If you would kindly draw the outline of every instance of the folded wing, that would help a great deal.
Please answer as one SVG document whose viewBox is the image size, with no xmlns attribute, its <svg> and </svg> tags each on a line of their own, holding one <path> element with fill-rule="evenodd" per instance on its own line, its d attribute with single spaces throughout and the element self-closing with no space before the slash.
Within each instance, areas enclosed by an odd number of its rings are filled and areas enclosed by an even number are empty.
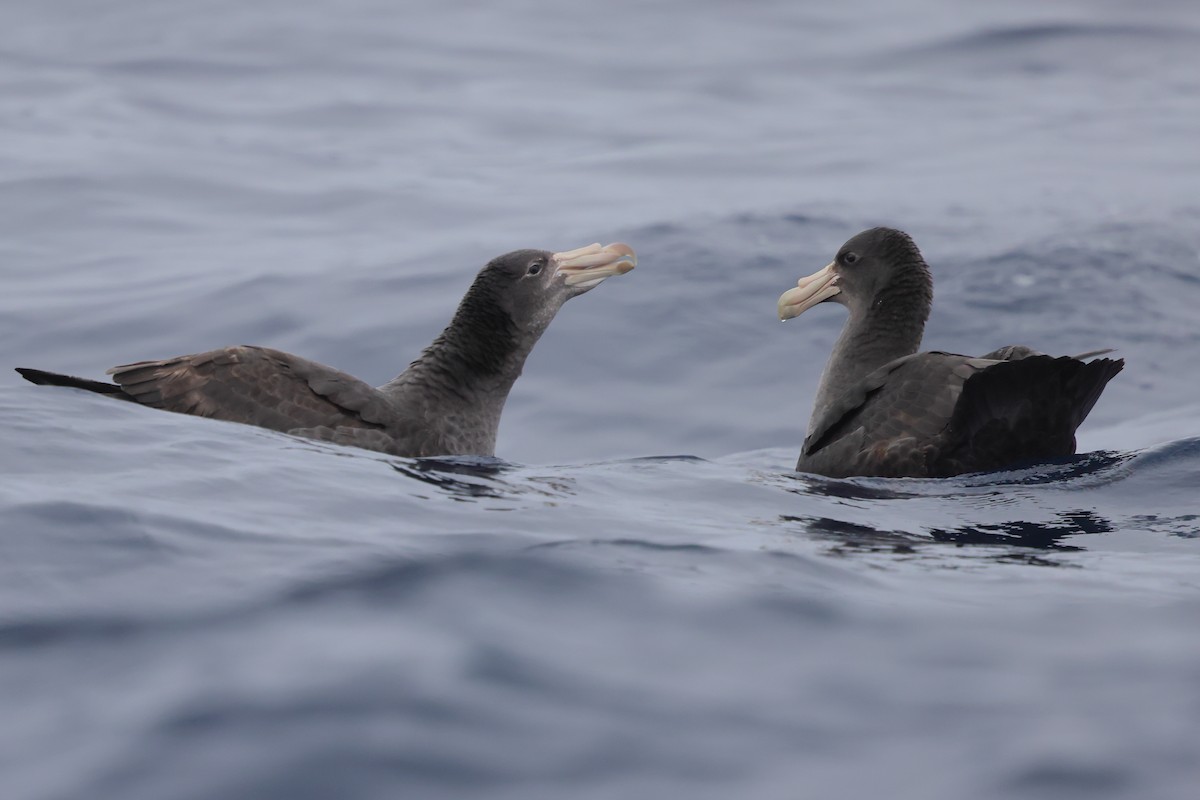
<svg viewBox="0 0 1200 800">
<path fill-rule="evenodd" d="M 187 356 L 123 365 L 107 370 L 126 395 L 141 404 L 166 410 L 255 425 L 281 431 L 318 428 L 385 429 L 393 413 L 385 398 L 373 387 L 336 369 L 273 349 L 249 346 L 235 346 Z"/>
</svg>

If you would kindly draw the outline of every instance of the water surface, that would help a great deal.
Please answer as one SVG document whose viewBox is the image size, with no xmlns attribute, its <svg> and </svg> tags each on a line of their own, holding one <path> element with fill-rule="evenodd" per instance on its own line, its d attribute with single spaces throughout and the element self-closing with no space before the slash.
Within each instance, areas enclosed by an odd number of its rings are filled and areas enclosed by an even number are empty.
<svg viewBox="0 0 1200 800">
<path fill-rule="evenodd" d="M 623 240 L 638 248 L 640 268 L 563 308 L 508 401 L 496 459 L 403 460 L 0 378 L 0 769 L 6 798 L 419 798 L 1190 797 L 1200 778 L 1200 639 L 1198 336 L 1200 121 L 1200 15 L 1190 2 L 845 3 L 655 4 L 207 2 L 184 4 L 57 2 L 0 5 L 0 362 L 99 377 L 107 366 L 244 342 L 282 348 L 384 383 L 442 328 L 478 267 L 505 250 Z M 1016 342 L 1063 354 L 1113 346 L 1127 363 L 1080 432 L 1080 457 L 1025 470 L 939 481 L 831 480 L 792 473 L 818 376 L 844 316 L 833 306 L 780 326 L 774 299 L 861 227 L 901 226 L 920 242 L 937 282 L 926 346 L 975 354 Z"/>
</svg>

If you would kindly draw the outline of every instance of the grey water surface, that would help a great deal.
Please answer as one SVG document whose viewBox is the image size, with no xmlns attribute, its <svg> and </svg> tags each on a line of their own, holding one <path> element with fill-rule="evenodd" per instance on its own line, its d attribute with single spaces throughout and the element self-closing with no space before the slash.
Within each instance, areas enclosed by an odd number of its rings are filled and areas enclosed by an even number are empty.
<svg viewBox="0 0 1200 800">
<path fill-rule="evenodd" d="M 4 800 L 276 798 L 1196 798 L 1200 778 L 1200 7 L 1189 0 L 651 3 L 51 0 L 0 3 L 0 520 L 0 795 Z M 878 223 L 907 229 L 923 248 L 937 282 L 927 347 L 975 354 L 1014 342 L 1065 354 L 1112 346 L 1127 363 L 1080 432 L 1080 456 L 1061 463 L 939 481 L 831 480 L 792 473 L 814 389 L 844 312 L 825 306 L 783 326 L 773 318 L 778 294 L 825 263 L 849 234 Z M 496 459 L 405 460 L 24 383 L 9 367 L 30 366 L 99 378 L 111 365 L 247 342 L 289 350 L 382 384 L 443 327 L 476 270 L 492 256 L 520 247 L 559 249 L 617 239 L 638 249 L 639 269 L 567 304 L 531 358 L 507 405 Z"/>
</svg>

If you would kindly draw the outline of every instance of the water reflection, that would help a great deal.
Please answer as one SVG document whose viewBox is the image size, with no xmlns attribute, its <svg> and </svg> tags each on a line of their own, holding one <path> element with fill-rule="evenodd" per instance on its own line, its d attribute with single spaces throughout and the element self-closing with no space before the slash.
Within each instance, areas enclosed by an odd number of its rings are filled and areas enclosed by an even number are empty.
<svg viewBox="0 0 1200 800">
<path fill-rule="evenodd" d="M 1123 476 L 1113 469 L 1133 459 L 1136 453 L 1108 451 L 1095 451 L 1054 461 L 1015 467 L 1001 471 L 938 479 L 906 478 L 856 478 L 836 479 L 805 473 L 788 473 L 778 476 L 792 485 L 782 485 L 787 492 L 855 500 L 874 500 L 907 499 L 938 494 L 963 488 L 1061 483 L 1097 475 L 1114 480 Z"/>
<path fill-rule="evenodd" d="M 978 474 L 948 479 L 955 483 L 968 486 L 1015 485 L 1038 485 L 1052 483 L 1061 483 L 1098 475 L 1114 481 L 1124 475 L 1114 469 L 1133 459 L 1136 453 L 1111 451 L 1093 451 L 1056 460 L 1012 467 L 999 472 Z"/>
<path fill-rule="evenodd" d="M 461 458 L 432 458 L 408 460 L 390 463 L 393 469 L 403 475 L 436 487 L 456 500 L 467 501 L 482 498 L 500 498 L 508 494 L 502 490 L 510 487 L 498 477 L 512 466 L 498 459 L 490 458 L 465 457 Z"/>
<path fill-rule="evenodd" d="M 909 491 L 903 491 L 894 485 L 900 482 L 896 479 L 866 478 L 850 478 L 846 479 L 828 478 L 806 473 L 785 473 L 777 476 L 795 485 L 783 485 L 784 490 L 794 493 L 857 500 L 877 500 L 910 499 L 924 495 Z M 876 483 L 862 482 L 869 481 Z"/>
<path fill-rule="evenodd" d="M 1110 532 L 1115 529 L 1108 520 L 1090 511 L 1059 512 L 1057 522 L 1011 521 L 997 524 L 961 526 L 953 529 L 931 529 L 930 534 L 935 541 L 948 542 L 959 544 L 1004 544 L 1046 550 L 1079 551 L 1085 548 L 1072 544 L 1065 544 L 1061 540 L 1069 536 Z"/>
<path fill-rule="evenodd" d="M 796 516 L 781 515 L 781 521 L 802 523 L 808 533 L 827 540 L 834 544 L 831 552 L 838 554 L 849 554 L 853 552 L 890 552 L 900 554 L 915 553 L 915 547 L 929 542 L 921 537 L 902 531 L 879 529 L 869 526 L 826 517 Z"/>
<path fill-rule="evenodd" d="M 530 477 L 519 483 L 502 479 L 507 474 L 515 474 L 520 467 L 496 458 L 463 456 L 425 458 L 390 462 L 392 469 L 404 476 L 435 487 L 452 500 L 463 502 L 471 502 L 481 499 L 507 499 L 531 492 L 546 496 L 558 496 L 572 492 L 570 481 L 560 478 Z"/>
<path fill-rule="evenodd" d="M 1109 520 L 1089 510 L 1058 512 L 1054 520 L 1045 522 L 1016 520 L 993 524 L 964 525 L 953 528 L 932 528 L 925 534 L 886 529 L 824 517 L 781 515 L 781 521 L 803 525 L 805 532 L 831 542 L 833 554 L 846 555 L 858 553 L 890 553 L 902 555 L 915 554 L 921 548 L 936 543 L 947 543 L 959 546 L 978 545 L 991 546 L 1004 545 L 1031 550 L 1066 552 L 1083 551 L 1085 547 L 1064 541 L 1068 537 L 1109 532 L 1115 530 Z M 1018 560 L 1029 564 L 1061 566 L 1060 564 L 1029 553 L 1010 552 L 999 556 L 989 555 L 1002 560 Z"/>
</svg>

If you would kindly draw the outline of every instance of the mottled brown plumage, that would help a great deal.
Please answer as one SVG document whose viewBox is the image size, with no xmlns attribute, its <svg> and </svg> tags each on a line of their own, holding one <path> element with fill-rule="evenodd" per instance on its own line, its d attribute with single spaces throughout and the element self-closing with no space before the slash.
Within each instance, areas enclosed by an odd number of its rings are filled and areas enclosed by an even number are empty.
<svg viewBox="0 0 1200 800">
<path fill-rule="evenodd" d="M 1076 432 L 1107 384 L 1123 367 L 1121 359 L 1082 360 L 1098 352 L 1077 357 L 1052 357 L 1015 344 L 977 358 L 937 351 L 917 353 L 932 300 L 932 279 L 915 243 L 903 232 L 880 228 L 861 233 L 846 243 L 831 264 L 780 297 L 780 316 L 788 319 L 821 302 L 832 301 L 846 305 L 850 315 L 823 374 L 797 470 L 830 476 L 939 477 L 998 469 L 1074 454 Z"/>
<path fill-rule="evenodd" d="M 493 260 L 477 275 L 449 326 L 399 377 L 377 388 L 328 366 L 273 349 L 253 346 L 234 346 L 192 355 L 124 365 L 107 370 L 116 383 L 112 384 L 24 368 L 17 371 L 33 383 L 81 388 L 169 411 L 245 423 L 284 432 L 403 456 L 492 455 L 502 407 L 529 353 L 564 301 L 634 267 L 634 251 L 622 244 L 604 246 L 594 245 L 562 253 L 522 249 Z"/>
</svg>

